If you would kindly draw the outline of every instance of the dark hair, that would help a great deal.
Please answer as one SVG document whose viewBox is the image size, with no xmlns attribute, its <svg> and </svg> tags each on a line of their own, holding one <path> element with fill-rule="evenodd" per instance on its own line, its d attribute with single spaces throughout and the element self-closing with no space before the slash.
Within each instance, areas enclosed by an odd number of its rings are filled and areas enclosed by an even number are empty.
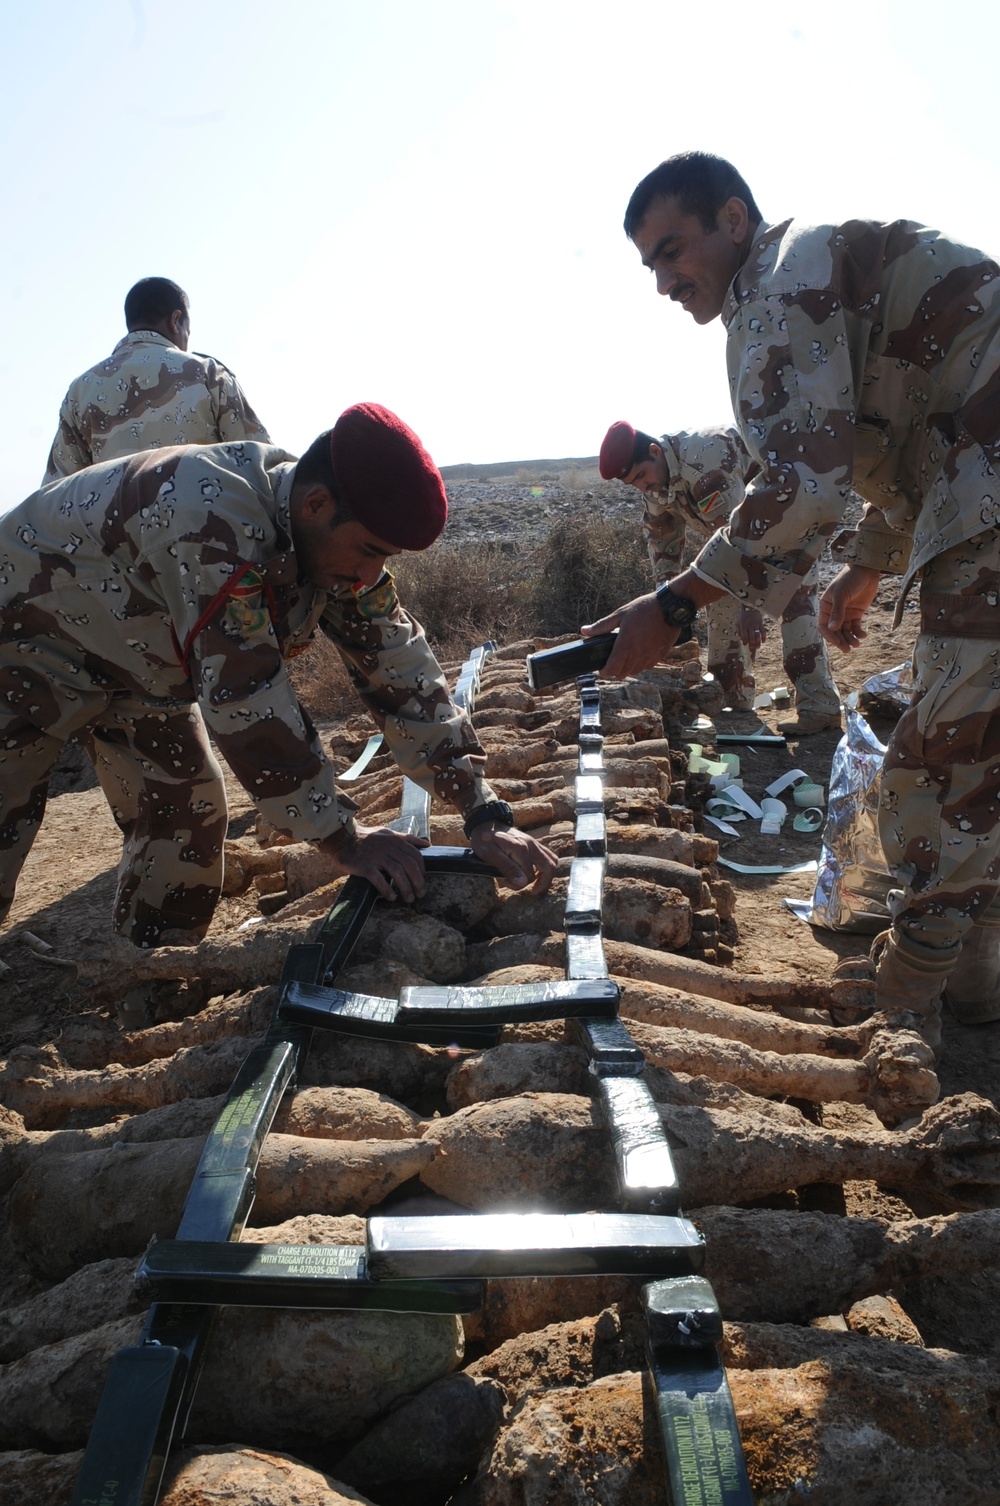
<svg viewBox="0 0 1000 1506">
<path fill-rule="evenodd" d="M 320 434 L 305 451 L 296 464 L 293 484 L 297 487 L 319 484 L 325 487 L 332 495 L 337 505 L 335 526 L 356 520 L 356 516 L 347 505 L 343 502 L 332 462 L 331 447 L 331 429 Z"/>
<path fill-rule="evenodd" d="M 174 281 L 160 277 L 147 277 L 139 281 L 131 288 L 126 296 L 124 307 L 126 324 L 129 330 L 148 328 L 153 328 L 168 320 L 176 310 L 188 311 L 189 303 L 186 293 Z"/>
<path fill-rule="evenodd" d="M 652 436 L 641 431 L 636 431 L 630 470 L 650 459 L 650 446 L 654 444 L 660 446 L 660 441 Z"/>
<path fill-rule="evenodd" d="M 669 157 L 645 177 L 633 191 L 626 210 L 624 228 L 628 237 L 633 240 L 655 199 L 675 196 L 683 213 L 697 216 L 707 233 L 716 229 L 718 212 L 733 196 L 741 199 L 746 206 L 751 224 L 760 223 L 762 215 L 745 180 L 728 161 L 708 153 L 692 151 Z"/>
</svg>

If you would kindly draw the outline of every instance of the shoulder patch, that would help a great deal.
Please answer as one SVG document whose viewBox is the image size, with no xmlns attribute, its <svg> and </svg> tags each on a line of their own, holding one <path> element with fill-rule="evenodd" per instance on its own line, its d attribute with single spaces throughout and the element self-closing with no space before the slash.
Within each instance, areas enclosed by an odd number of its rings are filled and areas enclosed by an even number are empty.
<svg viewBox="0 0 1000 1506">
<path fill-rule="evenodd" d="M 393 575 L 388 571 L 384 571 L 379 581 L 372 587 L 355 593 L 356 608 L 360 615 L 368 621 L 389 616 L 397 609 L 398 602 Z"/>
</svg>

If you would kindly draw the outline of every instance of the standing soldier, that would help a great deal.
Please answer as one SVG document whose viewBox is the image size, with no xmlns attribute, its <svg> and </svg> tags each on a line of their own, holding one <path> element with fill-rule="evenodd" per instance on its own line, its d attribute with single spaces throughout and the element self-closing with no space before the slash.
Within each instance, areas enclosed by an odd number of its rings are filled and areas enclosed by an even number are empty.
<svg viewBox="0 0 1000 1506">
<path fill-rule="evenodd" d="M 904 887 L 891 929 L 877 942 L 876 1002 L 893 1017 L 916 1014 L 930 1043 L 939 1041 L 941 990 L 960 1021 L 1000 1020 L 1000 268 L 994 260 L 913 221 L 766 225 L 745 181 L 727 161 L 697 151 L 666 160 L 636 187 L 624 223 L 660 291 L 705 325 L 721 315 L 728 330 L 727 358 L 736 422 L 759 472 L 726 528 L 713 534 L 690 569 L 587 630 L 622 629 L 606 672 L 622 675 L 656 663 L 696 611 L 727 592 L 758 609 L 780 612 L 836 530 L 852 487 L 867 503 L 859 528 L 841 549 L 844 567 L 821 598 L 820 627 L 828 641 L 848 652 L 864 638 L 863 618 L 878 592 L 880 572 L 901 576 L 897 625 L 912 584 L 919 579 L 921 622 L 913 656 L 914 696 L 888 743 L 881 785 L 880 835 L 885 854 Z"/>
<path fill-rule="evenodd" d="M 148 277 L 133 285 L 125 300 L 126 336 L 117 344 L 109 357 L 72 381 L 61 406 L 59 422 L 42 485 L 99 462 L 165 446 L 249 440 L 269 443 L 269 436 L 250 407 L 234 375 L 215 358 L 187 351 L 190 335 L 189 301 L 185 292 L 168 278 Z"/>
<path fill-rule="evenodd" d="M 621 420 L 610 427 L 600 450 L 599 465 L 603 479 L 619 479 L 639 490 L 645 498 L 642 526 L 656 583 L 666 582 L 679 572 L 686 534 L 689 528 L 702 543 L 728 521 L 758 469 L 734 429 L 714 429 L 698 433 L 663 434 L 658 441 Z M 780 732 L 794 738 L 841 728 L 840 701 L 817 620 L 818 568 L 814 566 L 781 614 L 783 665 L 794 691 L 795 718 L 778 724 Z M 733 710 L 751 710 L 756 690 L 753 669 L 754 653 L 766 637 L 761 614 L 727 593 L 708 607 L 708 668 L 723 689 Z"/>
<path fill-rule="evenodd" d="M 426 549 L 444 528 L 448 508 L 440 473 L 414 433 L 387 409 L 366 403 L 349 409 L 299 459 L 254 442 L 160 449 L 94 467 L 42 489 L 0 520 L 0 919 L 10 908 L 17 878 L 43 816 L 49 773 L 65 740 L 89 728 L 105 753 L 107 774 L 101 781 L 125 837 L 113 927 L 139 947 L 196 942 L 206 931 L 222 888 L 226 803 L 222 773 L 208 743 L 207 730 L 260 810 L 286 837 L 316 841 L 338 871 L 367 877 L 384 898 L 410 900 L 423 890 L 423 863 L 415 840 L 355 822 L 352 802 L 337 793 L 332 767 L 288 680 L 284 661 L 322 628 L 340 652 L 358 692 L 380 726 L 402 772 L 464 813 L 470 845 L 514 887 L 547 887 L 556 866 L 552 852 L 513 828 L 513 815 L 484 781 L 485 756 L 466 715 L 454 704 L 421 628 L 399 604 L 385 560 L 401 551 Z"/>
</svg>

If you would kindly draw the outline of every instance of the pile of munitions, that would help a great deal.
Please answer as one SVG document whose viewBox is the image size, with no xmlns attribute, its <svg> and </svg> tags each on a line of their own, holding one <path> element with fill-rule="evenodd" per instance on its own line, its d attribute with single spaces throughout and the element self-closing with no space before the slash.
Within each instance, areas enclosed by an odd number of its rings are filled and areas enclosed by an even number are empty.
<svg viewBox="0 0 1000 1506">
<path fill-rule="evenodd" d="M 162 1020 L 131 1031 L 89 1022 L 0 1066 L 0 1185 L 7 1198 L 6 1250 L 45 1289 L 0 1315 L 0 1488 L 5 1503 L 337 1503 L 479 1506 L 681 1503 L 994 1501 L 1000 1469 L 1000 1381 L 986 1360 L 925 1347 L 892 1292 L 908 1282 L 995 1267 L 1000 1223 L 1000 1114 L 971 1093 L 940 1101 L 932 1056 L 917 1034 L 884 1028 L 865 966 L 812 986 L 740 975 L 730 968 L 734 894 L 716 868 L 717 844 L 693 829 L 682 740 L 663 732 L 711 709 L 694 648 L 643 681 L 539 697 L 524 687 L 524 644 L 477 652 L 459 670 L 456 696 L 474 710 L 493 788 L 561 855 L 561 872 L 546 896 L 502 892 L 449 817 L 395 775 L 375 736 L 344 774 L 363 817 L 429 835 L 427 896 L 403 912 L 356 879 L 333 879 L 314 849 L 257 835 L 227 844 L 227 885 L 258 894 L 257 921 L 193 949 L 109 947 L 83 966 L 96 999 L 147 991 Z M 919 1196 L 928 1216 L 890 1221 L 823 1211 L 803 1193 L 856 1180 Z"/>
</svg>

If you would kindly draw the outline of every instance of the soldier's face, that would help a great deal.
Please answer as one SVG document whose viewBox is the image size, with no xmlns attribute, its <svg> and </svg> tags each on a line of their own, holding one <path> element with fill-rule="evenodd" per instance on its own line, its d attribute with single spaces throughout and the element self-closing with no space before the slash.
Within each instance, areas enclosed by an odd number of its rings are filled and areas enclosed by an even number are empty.
<svg viewBox="0 0 1000 1506">
<path fill-rule="evenodd" d="M 637 488 L 645 495 L 657 494 L 665 488 L 667 483 L 667 467 L 665 454 L 661 446 L 654 443 L 650 445 L 648 457 L 635 467 L 624 479 L 626 483 Z"/>
<path fill-rule="evenodd" d="M 323 486 L 312 486 L 299 498 L 293 497 L 291 518 L 293 541 L 300 564 L 310 583 L 321 589 L 334 590 L 341 587 L 374 586 L 381 576 L 387 559 L 401 552 L 395 546 L 380 539 L 356 520 L 338 523 L 336 504 L 330 493 Z"/>
<path fill-rule="evenodd" d="M 730 285 L 742 261 L 749 228 L 746 207 L 740 199 L 730 199 L 718 213 L 715 228 L 707 232 L 699 217 L 682 212 L 675 197 L 665 197 L 655 201 L 633 237 L 644 264 L 654 273 L 658 293 L 677 303 L 700 324 L 708 324 L 720 314 Z"/>
</svg>

